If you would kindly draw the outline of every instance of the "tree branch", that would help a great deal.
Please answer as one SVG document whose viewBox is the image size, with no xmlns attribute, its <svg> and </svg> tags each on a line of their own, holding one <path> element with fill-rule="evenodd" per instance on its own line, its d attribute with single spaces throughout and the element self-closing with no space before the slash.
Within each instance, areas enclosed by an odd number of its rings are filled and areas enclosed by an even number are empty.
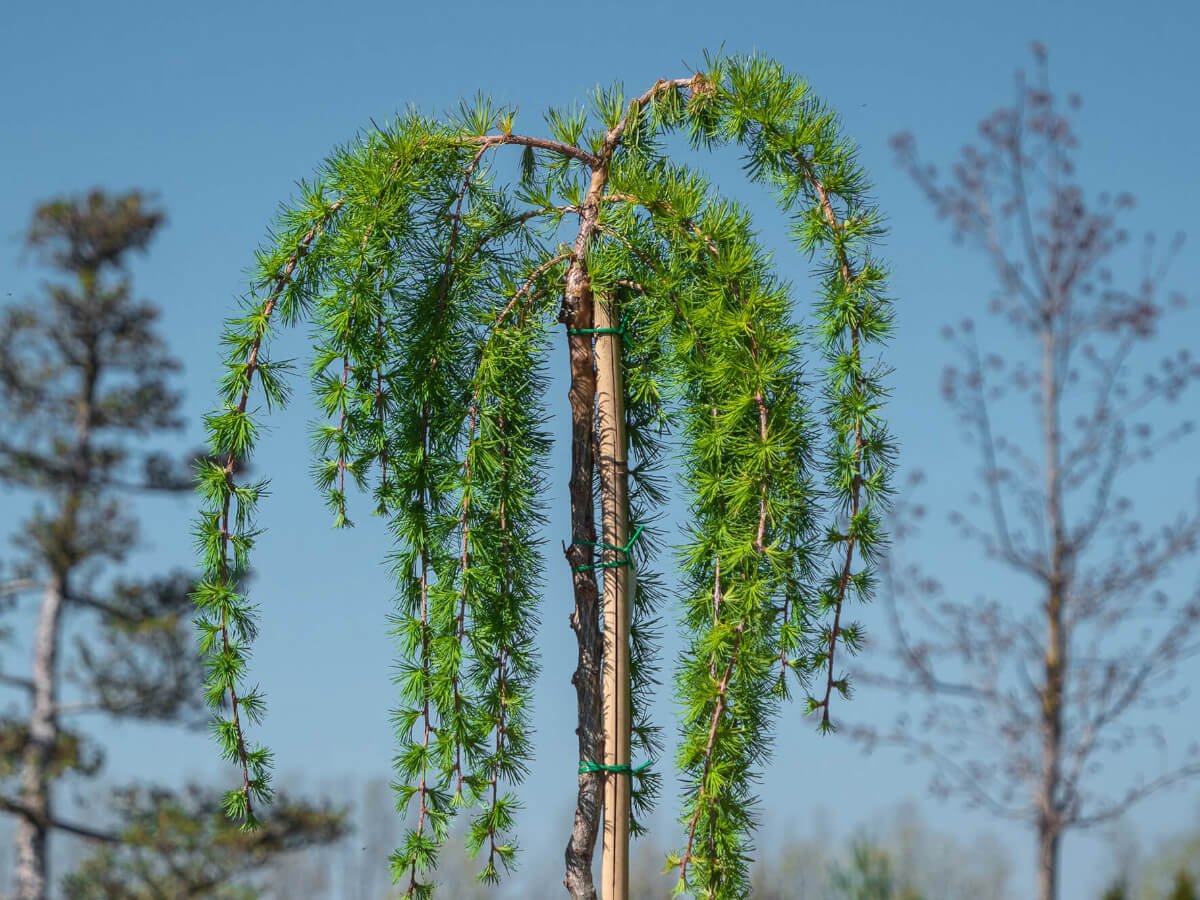
<svg viewBox="0 0 1200 900">
<path fill-rule="evenodd" d="M 48 829 L 56 829 L 81 838 L 112 844 L 118 844 L 122 842 L 119 836 L 111 833 L 97 830 L 86 826 L 73 823 L 51 816 L 40 816 L 19 801 L 0 795 L 0 810 L 22 817 L 35 824 Z"/>
<path fill-rule="evenodd" d="M 0 673 L 0 684 L 21 689 L 32 693 L 34 689 L 34 684 L 31 679 Z"/>
<path fill-rule="evenodd" d="M 486 135 L 468 138 L 468 142 L 480 145 L 484 148 L 510 144 L 546 150 L 581 162 L 593 170 L 601 166 L 602 162 L 600 157 L 573 145 L 553 140 L 517 134 L 502 134 L 498 135 Z"/>
<path fill-rule="evenodd" d="M 10 596 L 37 590 L 43 587 L 43 582 L 32 579 L 15 579 L 8 582 L 0 583 L 0 597 Z"/>
</svg>

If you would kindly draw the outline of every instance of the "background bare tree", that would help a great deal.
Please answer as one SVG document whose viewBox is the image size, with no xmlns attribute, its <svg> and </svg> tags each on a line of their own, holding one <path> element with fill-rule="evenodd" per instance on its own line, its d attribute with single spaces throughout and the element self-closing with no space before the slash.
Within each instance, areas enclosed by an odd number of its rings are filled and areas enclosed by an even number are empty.
<svg viewBox="0 0 1200 900">
<path fill-rule="evenodd" d="M 180 840 L 206 808 L 221 822 L 219 796 L 119 790 L 108 815 L 69 822 L 54 805 L 55 785 L 69 776 L 95 776 L 101 768 L 102 749 L 66 723 L 85 713 L 198 727 L 207 720 L 192 621 L 191 578 L 182 573 L 132 579 L 120 573 L 139 540 L 133 497 L 191 491 L 189 460 L 153 449 L 156 439 L 180 428 L 179 397 L 170 382 L 179 366 L 157 332 L 157 309 L 134 299 L 126 267 L 129 256 L 146 249 L 165 218 L 140 192 L 110 195 L 96 189 L 84 197 L 53 200 L 35 209 L 26 245 L 60 276 L 35 300 L 10 304 L 0 317 L 0 483 L 28 503 L 29 516 L 14 525 L 13 552 L 4 563 L 0 594 L 7 605 L 33 603 L 34 633 L 19 645 L 31 655 L 28 674 L 12 670 L 13 653 L 5 653 L 0 685 L 16 695 L 0 718 L 0 810 L 16 817 L 16 892 L 20 900 L 40 900 L 50 893 L 48 838 L 54 830 L 113 846 L 87 863 L 93 887 L 105 878 L 117 886 L 109 896 L 140 896 L 123 876 L 128 849 L 135 843 L 191 872 L 183 857 L 219 838 L 226 843 L 218 866 L 196 867 L 211 892 L 215 871 L 234 872 L 226 864 L 238 852 L 250 864 L 275 852 L 275 844 L 241 840 L 233 826 Z M 329 840 L 340 832 L 338 813 L 284 803 L 289 835 L 275 835 L 282 847 Z M 188 896 L 192 887 L 181 878 L 160 883 L 167 896 Z M 17 630 L 8 627 L 9 643 L 17 643 Z"/>
<path fill-rule="evenodd" d="M 917 751 L 936 765 L 935 787 L 999 816 L 1026 823 L 1036 831 L 1039 897 L 1057 898 L 1061 839 L 1066 832 L 1109 823 L 1146 795 L 1200 773 L 1200 759 L 1194 751 L 1147 778 L 1134 773 L 1120 790 L 1097 789 L 1094 777 L 1104 764 L 1142 742 L 1165 743 L 1163 711 L 1183 698 L 1169 683 L 1177 664 L 1197 651 L 1200 593 L 1194 584 L 1200 513 L 1192 487 L 1196 466 L 1147 465 L 1193 429 L 1169 408 L 1200 374 L 1200 367 L 1186 350 L 1152 360 L 1170 310 L 1179 315 L 1189 306 L 1180 296 L 1162 300 L 1162 277 L 1182 238 L 1161 252 L 1147 237 L 1141 272 L 1122 287 L 1112 270 L 1128 238 L 1117 217 L 1134 203 L 1126 192 L 1090 199 L 1073 177 L 1077 140 L 1068 115 L 1081 105 L 1073 95 L 1064 108 L 1050 91 L 1046 51 L 1034 44 L 1035 76 L 1018 75 L 1016 101 L 982 120 L 978 145 L 966 147 L 946 178 L 922 161 L 909 134 L 894 139 L 899 160 L 956 236 L 987 256 L 997 280 L 984 329 L 967 320 L 944 331 L 961 360 L 944 371 L 943 392 L 980 464 L 969 511 L 950 517 L 959 533 L 1010 574 L 974 586 L 1001 584 L 1007 593 L 972 600 L 951 596 L 918 567 L 889 569 L 897 666 L 874 677 L 923 707 L 921 717 L 901 717 L 892 729 L 857 728 L 868 744 L 897 744 Z M 920 510 L 910 501 L 897 541 Z"/>
</svg>

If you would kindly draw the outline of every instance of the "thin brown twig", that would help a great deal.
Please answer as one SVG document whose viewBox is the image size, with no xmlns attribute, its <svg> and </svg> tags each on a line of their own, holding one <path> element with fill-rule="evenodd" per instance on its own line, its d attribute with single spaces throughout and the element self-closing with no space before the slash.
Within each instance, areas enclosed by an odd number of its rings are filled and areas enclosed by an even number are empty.
<svg viewBox="0 0 1200 900">
<path fill-rule="evenodd" d="M 345 499 L 345 474 L 347 466 L 345 451 L 345 427 L 348 416 L 346 397 L 348 382 L 351 369 L 347 353 L 342 355 L 343 369 L 341 380 L 342 395 L 340 405 L 339 433 L 343 436 L 339 445 L 337 462 L 339 485 L 339 511 L 342 517 L 345 517 L 346 504 Z"/>
<path fill-rule="evenodd" d="M 420 554 L 420 618 L 422 654 L 423 695 L 423 744 L 421 780 L 418 788 L 419 802 L 418 824 L 415 830 L 418 840 L 423 834 L 423 830 L 428 811 L 428 753 L 429 741 L 432 730 L 428 687 L 430 672 L 429 610 L 428 606 L 429 570 L 428 548 L 422 543 Z M 423 460 L 428 459 L 428 439 L 430 410 L 427 402 L 422 408 L 422 416 L 420 436 Z M 416 876 L 417 860 L 415 854 L 410 869 L 409 893 L 414 892 L 417 886 Z M 427 491 L 423 487 L 421 500 L 425 500 Z"/>
<path fill-rule="evenodd" d="M 468 143 L 482 145 L 484 148 L 511 144 L 546 150 L 578 161 L 593 169 L 597 168 L 601 163 L 600 157 L 576 146 L 558 141 L 517 134 L 502 134 L 498 135 L 485 135 L 467 138 Z"/>
<path fill-rule="evenodd" d="M 377 319 L 377 338 L 380 363 L 376 370 L 376 403 L 377 407 L 380 433 L 381 495 L 381 502 L 386 504 L 388 465 L 388 452 L 386 428 L 386 397 L 383 387 L 383 376 L 382 365 L 384 356 L 382 351 L 383 343 L 383 318 L 381 314 Z"/>
<path fill-rule="evenodd" d="M 529 293 L 533 286 L 540 277 L 556 265 L 562 262 L 569 260 L 572 256 L 570 252 L 565 252 L 559 254 L 540 265 L 532 272 L 523 285 L 514 295 L 498 316 L 492 330 L 499 327 L 516 306 L 518 300 Z"/>
<path fill-rule="evenodd" d="M 699 781 L 700 791 L 696 801 L 696 808 L 690 819 L 687 844 L 681 856 L 679 867 L 681 883 L 687 885 L 687 867 L 692 857 L 696 828 L 704 806 L 712 798 L 706 797 L 707 791 L 706 784 L 711 766 L 719 723 L 726 710 L 728 685 L 740 651 L 740 643 L 745 625 L 744 621 L 735 627 L 734 647 L 719 684 L 717 694 L 717 702 L 710 720 L 710 725 L 704 755 L 704 761 Z"/>
<path fill-rule="evenodd" d="M 464 454 L 464 481 L 463 496 L 460 508 L 459 527 L 461 531 L 461 551 L 460 562 L 462 582 L 456 628 L 456 638 L 461 648 L 465 635 L 465 624 L 468 589 L 468 578 L 470 563 L 470 497 L 472 473 L 471 464 L 471 454 L 475 447 L 477 414 L 479 406 L 480 388 L 476 387 L 469 413 L 468 444 Z M 461 742 L 455 741 L 455 763 L 454 770 L 457 775 L 456 793 L 461 795 L 464 778 L 461 763 Z M 453 694 L 456 713 L 461 711 L 461 695 L 459 671 L 456 667 L 452 677 Z"/>
<path fill-rule="evenodd" d="M 764 553 L 768 512 L 768 505 L 767 501 L 770 478 L 768 473 L 764 472 L 763 478 L 760 488 L 760 503 L 759 518 L 754 545 L 755 550 L 760 553 Z M 768 428 L 769 408 L 761 388 L 756 390 L 754 398 L 759 415 L 759 437 L 764 447 L 768 444 Z M 756 364 L 759 359 L 759 349 L 751 324 L 748 337 L 750 353 Z"/>
<path fill-rule="evenodd" d="M 498 788 L 500 759 L 507 736 L 507 675 L 506 670 L 509 654 L 509 646 L 501 644 L 497 665 L 500 708 L 496 725 L 495 746 L 496 763 L 492 768 L 490 779 L 492 809 L 495 809 L 498 799 Z M 510 563 L 510 545 L 507 522 L 506 497 L 502 492 L 499 507 L 500 529 L 503 536 L 503 555 L 504 591 L 501 595 L 507 598 L 512 588 L 512 575 Z M 489 865 L 494 870 L 497 850 L 495 820 L 489 824 Z M 505 473 L 507 454 L 507 444 L 502 442 L 500 448 L 501 472 Z M 499 429 L 503 435 L 505 431 L 505 420 L 502 413 L 498 418 Z"/>
<path fill-rule="evenodd" d="M 835 686 L 834 674 L 836 646 L 840 631 L 840 621 L 850 580 L 856 542 L 853 532 L 853 524 L 860 511 L 863 476 L 861 470 L 864 444 L 861 418 L 857 418 L 854 430 L 854 463 L 856 471 L 851 485 L 851 503 L 846 542 L 845 559 L 839 579 L 833 624 L 830 633 L 828 655 L 828 667 L 824 698 L 822 702 L 822 727 L 830 727 L 830 699 Z M 819 206 L 831 230 L 836 232 L 845 226 L 839 222 L 824 184 L 817 175 L 811 162 L 798 153 L 793 156 L 817 195 Z M 849 260 L 843 247 L 839 246 L 836 251 L 842 280 L 848 290 L 855 280 Z M 860 333 L 855 323 L 851 327 L 851 352 L 856 369 L 860 368 Z"/>
</svg>

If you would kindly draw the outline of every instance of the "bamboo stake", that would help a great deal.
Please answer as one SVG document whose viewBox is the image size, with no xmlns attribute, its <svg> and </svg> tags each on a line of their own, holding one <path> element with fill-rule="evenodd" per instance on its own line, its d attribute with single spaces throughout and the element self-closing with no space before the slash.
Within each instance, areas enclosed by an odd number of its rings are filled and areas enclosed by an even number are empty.
<svg viewBox="0 0 1200 900">
<path fill-rule="evenodd" d="M 602 508 L 602 543 L 622 548 L 629 542 L 627 445 L 621 361 L 622 335 L 617 333 L 597 333 L 595 348 L 598 404 L 599 466 Z M 630 610 L 634 575 L 632 563 L 603 568 L 603 681 L 604 763 L 608 766 L 630 766 L 631 760 Z M 629 866 L 629 829 L 631 806 L 631 774 L 609 772 L 605 774 L 601 900 L 628 900 Z M 611 298 L 596 297 L 595 322 L 596 329 L 615 328 Z M 609 549 L 600 558 L 611 560 L 622 557 Z"/>
</svg>

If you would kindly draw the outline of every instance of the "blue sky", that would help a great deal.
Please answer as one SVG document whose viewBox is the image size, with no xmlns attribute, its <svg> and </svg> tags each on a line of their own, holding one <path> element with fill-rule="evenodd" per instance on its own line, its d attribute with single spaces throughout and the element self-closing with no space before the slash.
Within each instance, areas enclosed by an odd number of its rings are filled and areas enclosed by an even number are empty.
<svg viewBox="0 0 1200 900">
<path fill-rule="evenodd" d="M 935 510 L 964 496 L 971 466 L 936 389 L 949 350 L 937 336 L 942 323 L 981 312 L 991 283 L 982 262 L 955 244 L 892 159 L 887 138 L 911 129 L 927 157 L 945 162 L 974 136 L 977 120 L 1012 97 L 1014 71 L 1028 65 L 1034 38 L 1048 45 L 1055 86 L 1082 94 L 1080 180 L 1092 189 L 1129 189 L 1140 201 L 1128 221 L 1132 231 L 1188 229 L 1188 209 L 1200 209 L 1200 183 L 1194 174 L 1200 7 L 1191 2 L 858 2 L 662 3 L 621 0 L 577 8 L 558 3 L 296 3 L 20 3 L 6 8 L 0 47 L 0 301 L 30 295 L 41 276 L 20 253 L 19 238 L 35 201 L 93 186 L 157 191 L 170 220 L 148 257 L 133 266 L 137 292 L 163 306 L 164 335 L 183 361 L 190 444 L 201 441 L 200 418 L 214 397 L 219 326 L 244 286 L 243 272 L 277 205 L 334 145 L 410 103 L 432 113 L 480 90 L 521 107 L 518 126 L 534 131 L 546 106 L 571 103 L 598 82 L 623 81 L 631 91 L 686 71 L 709 48 L 765 52 L 807 78 L 842 114 L 846 131 L 858 140 L 892 230 L 884 251 L 893 266 L 900 327 L 888 357 L 897 368 L 891 420 L 902 443 L 903 461 L 935 473 L 926 499 Z M 276 422 L 256 461 L 275 491 L 265 506 L 256 598 L 263 606 L 263 634 L 253 665 L 272 703 L 263 738 L 277 752 L 281 773 L 384 774 L 393 749 L 386 714 L 392 702 L 385 533 L 376 523 L 335 535 L 307 476 L 306 402 Z M 1031 885 L 1030 838 L 925 796 L 926 771 L 893 754 L 864 755 L 846 740 L 818 737 L 793 707 L 780 724 L 776 760 L 763 781 L 770 829 L 794 823 L 803 833 L 824 809 L 840 833 L 912 798 L 936 828 L 961 834 L 994 829 L 1013 850 L 1018 897 Z M 542 677 L 537 698 L 538 754 L 530 784 L 524 846 L 559 855 L 573 777 L 573 643 L 566 624 L 565 568 L 550 552 Z M 216 752 L 203 736 L 99 725 L 113 777 L 217 775 Z M 146 505 L 146 542 L 137 560 L 155 568 L 189 564 L 191 499 Z M 1194 786 L 1150 800 L 1130 818 L 1145 839 L 1195 823 L 1200 789 Z M 1094 887 L 1107 864 L 1107 844 L 1093 837 L 1067 839 L 1066 894 Z M 927 541 L 914 552 L 941 567 L 944 581 L 970 586 L 985 569 L 970 555 Z M 562 465 L 552 474 L 550 548 L 567 533 Z M 1196 293 L 1200 260 L 1190 247 L 1175 265 L 1169 284 Z M 1170 727 L 1180 744 L 1200 738 L 1195 702 Z M 847 715 L 890 714 L 892 699 L 863 692 Z M 799 285 L 805 277 L 802 258 L 781 251 L 780 265 Z M 735 161 L 713 160 L 714 177 L 737 182 Z M 768 230 L 774 221 L 764 200 L 747 194 Z M 1163 484 L 1148 477 L 1134 488 L 1166 496 Z M 950 534 L 934 526 L 929 541 Z"/>
</svg>

